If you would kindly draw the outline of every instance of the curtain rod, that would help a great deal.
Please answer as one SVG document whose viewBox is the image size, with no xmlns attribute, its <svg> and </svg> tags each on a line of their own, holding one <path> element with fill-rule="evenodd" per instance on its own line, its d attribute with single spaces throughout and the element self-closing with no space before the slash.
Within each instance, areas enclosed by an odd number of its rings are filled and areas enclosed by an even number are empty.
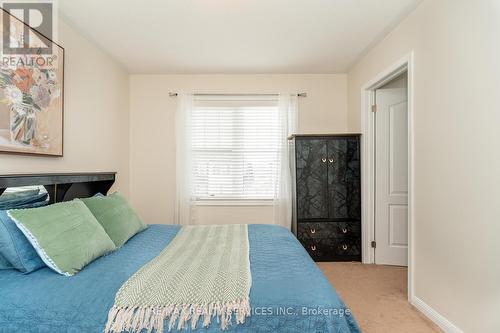
<svg viewBox="0 0 500 333">
<path fill-rule="evenodd" d="M 194 96 L 279 96 L 279 94 L 244 94 L 223 94 L 217 93 L 213 94 L 205 93 L 201 93 L 197 94 L 194 94 Z M 169 92 L 169 97 L 177 97 L 178 95 L 178 93 Z M 297 96 L 300 97 L 307 97 L 307 93 L 303 92 L 305 93 L 298 93 Z"/>
</svg>

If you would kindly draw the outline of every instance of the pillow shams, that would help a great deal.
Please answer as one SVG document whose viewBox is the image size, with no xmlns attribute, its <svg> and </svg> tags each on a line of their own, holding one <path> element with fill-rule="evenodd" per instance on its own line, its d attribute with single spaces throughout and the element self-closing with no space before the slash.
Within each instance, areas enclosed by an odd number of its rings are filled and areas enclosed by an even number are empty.
<svg viewBox="0 0 500 333">
<path fill-rule="evenodd" d="M 47 266 L 62 275 L 70 276 L 75 274 L 92 261 L 115 249 L 114 243 L 109 237 L 90 211 L 81 200 L 76 199 L 72 201 L 59 203 L 44 207 L 28 209 L 10 210 L 9 215 L 28 239 Z"/>
<path fill-rule="evenodd" d="M 124 197 L 117 193 L 113 193 L 111 196 L 97 196 L 81 199 L 90 210 L 112 240 L 117 248 L 122 246 L 132 237 L 139 232 L 145 230 L 147 226 L 134 211 L 127 202 Z"/>
</svg>

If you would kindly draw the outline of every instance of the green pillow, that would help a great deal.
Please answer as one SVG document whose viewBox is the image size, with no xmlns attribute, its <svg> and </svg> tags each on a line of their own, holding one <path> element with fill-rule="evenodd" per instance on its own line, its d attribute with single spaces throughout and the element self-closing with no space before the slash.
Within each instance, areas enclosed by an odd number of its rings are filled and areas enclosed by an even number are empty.
<svg viewBox="0 0 500 333">
<path fill-rule="evenodd" d="M 139 232 L 145 230 L 147 226 L 134 211 L 125 199 L 119 194 L 116 192 L 109 196 L 97 196 L 82 199 L 109 236 L 113 241 L 117 248 L 122 246 L 132 237 Z"/>
<path fill-rule="evenodd" d="M 76 199 L 72 201 L 59 203 L 39 208 L 9 210 L 8 214 L 28 239 L 47 266 L 62 275 L 71 276 L 75 274 L 92 261 L 116 248 L 112 241 L 90 211 L 82 201 Z"/>
</svg>

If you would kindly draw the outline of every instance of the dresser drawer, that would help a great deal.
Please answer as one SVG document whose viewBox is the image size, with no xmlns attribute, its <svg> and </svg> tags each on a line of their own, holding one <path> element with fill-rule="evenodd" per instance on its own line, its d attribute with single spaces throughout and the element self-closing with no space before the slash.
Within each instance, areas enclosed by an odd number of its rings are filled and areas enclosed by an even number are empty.
<svg viewBox="0 0 500 333">
<path fill-rule="evenodd" d="M 333 238 L 344 238 L 355 239 L 360 238 L 361 233 L 360 222 L 299 222 L 297 229 L 297 236 L 299 240 Z"/>
<path fill-rule="evenodd" d="M 361 244 L 359 240 L 355 240 L 336 238 L 338 239 L 319 239 L 301 240 L 302 244 L 313 260 L 318 261 L 361 261 Z"/>
<path fill-rule="evenodd" d="M 315 239 L 316 240 L 305 241 L 301 242 L 302 244 L 313 260 L 318 261 L 329 261 L 333 259 L 332 244 L 328 242 L 328 239 L 323 240 Z"/>
<path fill-rule="evenodd" d="M 361 227 L 360 222 L 336 222 L 331 224 L 333 224 L 335 238 L 340 238 L 357 239 L 361 237 Z"/>
<path fill-rule="evenodd" d="M 297 237 L 306 250 L 315 261 L 361 261 L 361 228 L 359 222 L 299 222 L 297 226 Z"/>
<path fill-rule="evenodd" d="M 332 223 L 320 222 L 299 222 L 297 228 L 297 236 L 300 240 L 315 239 L 319 239 L 334 238 L 334 234 L 335 227 Z"/>
<path fill-rule="evenodd" d="M 336 260 L 341 261 L 348 261 L 361 260 L 361 243 L 360 239 L 350 239 L 347 238 L 343 239 L 335 239 L 333 243 L 332 250 L 334 254 Z"/>
</svg>

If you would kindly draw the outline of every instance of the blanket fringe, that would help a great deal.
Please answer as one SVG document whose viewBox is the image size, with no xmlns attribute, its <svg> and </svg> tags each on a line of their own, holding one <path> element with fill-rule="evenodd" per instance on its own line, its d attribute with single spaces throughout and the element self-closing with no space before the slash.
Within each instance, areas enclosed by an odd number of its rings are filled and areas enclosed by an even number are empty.
<svg viewBox="0 0 500 333">
<path fill-rule="evenodd" d="M 244 324 L 246 317 L 250 316 L 251 312 L 249 298 L 231 302 L 216 302 L 205 304 L 180 304 L 161 306 L 116 307 L 114 305 L 109 312 L 107 322 L 104 333 L 119 333 L 125 331 L 132 333 L 144 330 L 149 333 L 154 330 L 158 333 L 164 333 L 164 323 L 168 318 L 168 331 L 171 331 L 176 325 L 178 330 L 185 329 L 189 320 L 191 320 L 191 329 L 195 330 L 200 318 L 203 318 L 202 323 L 202 327 L 208 327 L 215 316 L 222 330 L 227 329 L 231 323 L 234 313 L 236 320 L 236 324 Z"/>
</svg>

